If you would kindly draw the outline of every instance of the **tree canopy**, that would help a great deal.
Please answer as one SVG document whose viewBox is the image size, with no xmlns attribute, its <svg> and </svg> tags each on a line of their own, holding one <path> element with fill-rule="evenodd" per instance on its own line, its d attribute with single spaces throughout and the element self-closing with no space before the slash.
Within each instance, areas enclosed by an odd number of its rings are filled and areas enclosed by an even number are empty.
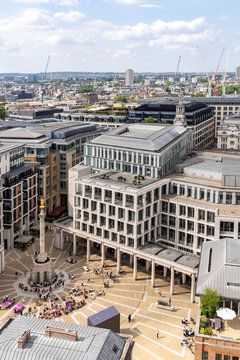
<svg viewBox="0 0 240 360">
<path fill-rule="evenodd" d="M 0 106 L 0 119 L 4 120 L 6 116 L 6 111 L 4 107 L 5 106 Z"/>
<path fill-rule="evenodd" d="M 122 95 L 118 95 L 114 100 L 114 103 L 122 102 L 123 103 L 127 103 L 128 101 L 126 97 L 127 96 Z"/>
<path fill-rule="evenodd" d="M 207 287 L 204 291 L 204 294 L 200 296 L 201 306 L 201 311 L 202 315 L 205 315 L 211 318 L 213 317 L 216 311 L 220 306 L 221 302 L 221 298 L 219 294 L 215 290 L 208 288 Z"/>
</svg>

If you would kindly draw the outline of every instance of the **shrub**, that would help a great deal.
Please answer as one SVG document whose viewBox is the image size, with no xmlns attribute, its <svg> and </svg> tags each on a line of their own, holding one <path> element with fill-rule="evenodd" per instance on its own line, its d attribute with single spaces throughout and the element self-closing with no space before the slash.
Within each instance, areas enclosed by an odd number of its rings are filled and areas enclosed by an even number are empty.
<svg viewBox="0 0 240 360">
<path fill-rule="evenodd" d="M 209 321 L 207 317 L 204 315 L 203 314 L 200 318 L 200 326 L 201 328 L 205 328 Z"/>
<path fill-rule="evenodd" d="M 204 331 L 204 335 L 209 335 L 207 336 L 212 335 L 213 331 L 212 329 L 208 327 L 209 328 L 205 328 Z"/>
<path fill-rule="evenodd" d="M 201 308 L 202 315 L 205 315 L 211 318 L 213 317 L 216 311 L 220 306 L 221 302 L 221 298 L 219 294 L 215 290 L 208 288 L 207 287 L 204 291 L 204 294 L 200 296 L 201 304 L 202 305 Z"/>
</svg>

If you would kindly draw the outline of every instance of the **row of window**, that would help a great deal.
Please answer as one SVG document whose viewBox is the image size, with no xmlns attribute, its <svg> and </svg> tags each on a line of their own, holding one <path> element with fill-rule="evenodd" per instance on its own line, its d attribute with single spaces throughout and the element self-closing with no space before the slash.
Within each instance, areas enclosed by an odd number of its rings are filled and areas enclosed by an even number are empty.
<svg viewBox="0 0 240 360">
<path fill-rule="evenodd" d="M 215 354 L 215 360 L 239 360 L 239 357 L 237 356 L 233 356 L 220 354 Z M 209 359 L 208 354 L 208 352 L 204 351 L 202 353 L 202 360 L 207 360 Z"/>
</svg>

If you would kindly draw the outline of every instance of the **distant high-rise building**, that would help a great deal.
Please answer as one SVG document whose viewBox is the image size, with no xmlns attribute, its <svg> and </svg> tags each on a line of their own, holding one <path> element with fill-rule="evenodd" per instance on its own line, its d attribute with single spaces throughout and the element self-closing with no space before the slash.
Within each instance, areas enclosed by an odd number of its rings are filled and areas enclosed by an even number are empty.
<svg viewBox="0 0 240 360">
<path fill-rule="evenodd" d="M 132 85 L 134 82 L 134 71 L 131 69 L 127 69 L 125 72 L 125 85 Z"/>
<path fill-rule="evenodd" d="M 235 76 L 237 79 L 240 79 L 240 67 L 239 65 L 236 69 Z"/>
</svg>

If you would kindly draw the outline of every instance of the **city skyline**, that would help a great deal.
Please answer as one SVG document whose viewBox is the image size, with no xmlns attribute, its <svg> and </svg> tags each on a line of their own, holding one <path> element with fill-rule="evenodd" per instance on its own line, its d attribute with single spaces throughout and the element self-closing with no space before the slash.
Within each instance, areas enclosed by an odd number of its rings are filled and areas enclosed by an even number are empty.
<svg viewBox="0 0 240 360">
<path fill-rule="evenodd" d="M 214 1 L 210 3 L 206 1 L 172 0 L 167 3 L 161 0 L 24 0 L 12 0 L 3 4 L 0 25 L 1 34 L 0 41 L 0 73 L 9 72 L 44 72 L 48 55 L 50 55 L 49 72 L 62 71 L 122 72 L 131 67 L 135 72 L 176 72 L 178 56 L 182 55 L 179 72 L 194 71 L 214 71 L 223 48 L 226 48 L 220 71 L 225 67 L 227 51 L 230 51 L 228 71 L 234 71 L 239 64 L 238 59 L 240 48 L 238 37 L 240 30 L 237 20 L 237 14 L 240 7 L 234 0 L 230 0 L 227 5 L 224 1 Z M 200 54 L 198 47 L 202 50 L 204 60 Z"/>
</svg>

